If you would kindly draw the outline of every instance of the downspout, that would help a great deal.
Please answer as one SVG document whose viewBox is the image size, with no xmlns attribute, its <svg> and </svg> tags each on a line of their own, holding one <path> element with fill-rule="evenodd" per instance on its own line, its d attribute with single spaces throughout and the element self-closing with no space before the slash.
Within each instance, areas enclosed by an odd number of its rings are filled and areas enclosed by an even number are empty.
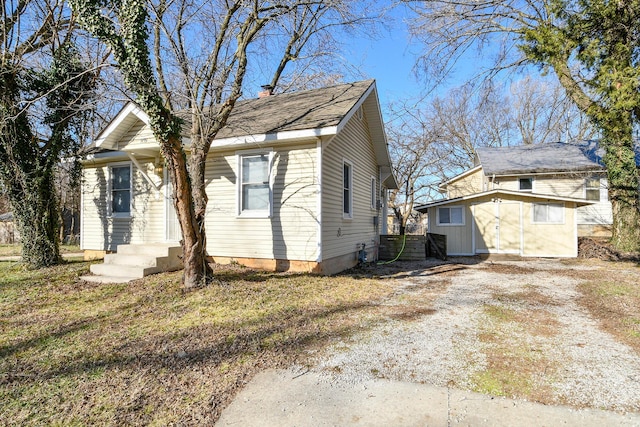
<svg viewBox="0 0 640 427">
<path fill-rule="evenodd" d="M 316 219 L 317 223 L 317 232 L 316 244 L 317 252 L 317 262 L 321 263 L 323 259 L 322 244 L 322 233 L 323 229 L 322 224 L 322 166 L 323 158 L 322 141 L 321 137 L 316 137 L 316 152 L 317 174 L 316 178 L 317 182 L 317 196 L 316 201 L 317 209 L 316 207 L 317 217 Z"/>
</svg>

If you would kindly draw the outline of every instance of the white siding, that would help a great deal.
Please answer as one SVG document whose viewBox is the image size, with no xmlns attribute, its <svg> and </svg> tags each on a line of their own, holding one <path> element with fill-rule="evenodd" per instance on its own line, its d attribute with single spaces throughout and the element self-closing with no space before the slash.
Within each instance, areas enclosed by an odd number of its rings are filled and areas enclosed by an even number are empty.
<svg viewBox="0 0 640 427">
<path fill-rule="evenodd" d="M 139 148 L 151 148 L 158 150 L 159 148 L 152 131 L 150 127 L 141 121 L 137 121 L 124 135 L 117 145 L 117 149 L 129 151 Z"/>
<path fill-rule="evenodd" d="M 378 168 L 366 122 L 366 115 L 361 119 L 354 115 L 344 128 L 331 142 L 328 146 L 323 148 L 322 159 L 322 258 L 325 260 L 352 253 L 355 259 L 360 244 L 365 243 L 369 253 L 377 244 L 378 231 L 373 218 L 378 216 L 379 212 L 371 207 L 370 196 L 371 176 L 378 177 Z M 349 219 L 343 218 L 343 163 L 346 159 L 353 164 L 353 216 Z"/>
<path fill-rule="evenodd" d="M 601 178 L 600 183 L 601 183 L 600 198 L 599 202 L 592 205 L 585 206 L 577 208 L 577 218 L 578 224 L 588 224 L 611 225 L 613 222 L 612 206 L 608 198 L 608 187 L 606 178 Z"/>
<path fill-rule="evenodd" d="M 542 176 L 539 176 L 534 179 L 534 193 L 548 194 L 565 197 L 580 198 L 585 198 L 585 193 L 584 186 L 585 178 L 583 177 Z"/>
<path fill-rule="evenodd" d="M 236 152 L 210 153 L 206 167 L 207 193 L 209 200 L 206 214 L 207 250 L 213 256 L 312 261 L 316 261 L 319 253 L 317 231 L 317 194 L 318 190 L 317 173 L 316 142 L 307 143 L 283 148 L 273 148 L 272 176 L 273 200 L 272 214 L 270 218 L 244 218 L 238 216 L 238 164 Z"/>
<path fill-rule="evenodd" d="M 110 202 L 109 187 L 109 163 L 95 163 L 91 165 L 86 164 L 83 172 L 82 195 L 83 204 L 82 211 L 81 248 L 86 249 L 115 251 L 118 244 L 152 242 L 164 241 L 164 199 L 162 190 L 156 191 L 144 178 L 136 166 L 132 164 L 132 210 L 130 218 L 114 218 L 108 215 L 108 206 Z M 139 159 L 140 165 L 147 170 L 153 171 L 154 159 Z"/>
</svg>

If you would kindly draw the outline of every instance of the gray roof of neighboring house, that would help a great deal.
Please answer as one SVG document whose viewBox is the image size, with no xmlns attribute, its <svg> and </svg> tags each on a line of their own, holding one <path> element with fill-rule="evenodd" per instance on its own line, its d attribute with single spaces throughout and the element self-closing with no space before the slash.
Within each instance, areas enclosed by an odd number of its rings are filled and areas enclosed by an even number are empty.
<svg viewBox="0 0 640 427">
<path fill-rule="evenodd" d="M 237 102 L 224 127 L 218 133 L 214 139 L 221 139 L 249 135 L 257 135 L 281 132 L 323 128 L 337 126 L 373 84 L 375 80 L 366 80 L 353 83 L 342 84 L 334 86 L 288 93 L 276 94 L 262 98 L 248 99 Z M 179 115 L 189 122 L 189 114 L 185 112 Z M 188 129 L 188 124 L 184 127 Z"/>
<path fill-rule="evenodd" d="M 538 173 L 572 171 L 580 171 L 603 170 L 602 156 L 603 152 L 595 141 L 589 141 L 582 143 L 549 143 L 508 147 L 485 147 L 476 149 L 476 153 L 486 175 L 509 175 L 527 173 Z"/>
</svg>

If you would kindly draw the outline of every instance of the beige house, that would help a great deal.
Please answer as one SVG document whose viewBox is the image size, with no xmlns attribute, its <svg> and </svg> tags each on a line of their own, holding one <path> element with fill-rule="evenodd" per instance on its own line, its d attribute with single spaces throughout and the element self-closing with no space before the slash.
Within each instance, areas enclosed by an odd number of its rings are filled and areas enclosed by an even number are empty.
<svg viewBox="0 0 640 427">
<path fill-rule="evenodd" d="M 370 80 L 313 90 L 275 95 L 238 102 L 226 125 L 212 142 L 206 165 L 206 188 L 209 201 L 206 214 L 207 250 L 214 262 L 225 263 L 234 261 L 251 266 L 277 270 L 306 271 L 330 274 L 354 266 L 363 243 L 370 259 L 376 259 L 379 235 L 386 232 L 386 190 L 395 187 L 375 82 Z M 148 124 L 148 118 L 133 102 L 123 108 L 96 140 L 96 153 L 85 159 L 82 189 L 81 248 L 93 255 L 116 251 L 118 245 L 157 242 L 178 242 L 181 238 L 172 199 L 172 193 L 157 143 Z M 184 135 L 185 150 L 189 150 L 189 138 Z"/>
<path fill-rule="evenodd" d="M 447 255 L 506 254 L 537 257 L 576 257 L 578 236 L 608 235 L 612 221 L 611 205 L 608 199 L 606 177 L 597 146 L 593 143 L 573 144 L 551 143 L 525 146 L 498 148 L 482 148 L 477 150 L 475 167 L 442 184 L 441 189 L 446 195 L 445 199 L 416 207 L 419 212 L 428 213 L 428 232 L 447 235 Z"/>
</svg>

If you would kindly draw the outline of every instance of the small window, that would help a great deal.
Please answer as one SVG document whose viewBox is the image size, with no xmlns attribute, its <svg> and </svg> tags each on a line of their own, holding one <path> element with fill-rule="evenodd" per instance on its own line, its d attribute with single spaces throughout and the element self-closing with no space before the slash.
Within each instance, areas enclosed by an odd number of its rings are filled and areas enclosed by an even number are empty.
<svg viewBox="0 0 640 427">
<path fill-rule="evenodd" d="M 353 183 L 353 166 L 348 162 L 344 160 L 343 167 L 343 218 L 352 218 L 353 216 L 352 202 L 353 196 L 353 191 L 352 187 Z"/>
<path fill-rule="evenodd" d="M 532 191 L 533 189 L 533 178 L 520 178 L 519 181 L 519 190 L 522 191 Z"/>
<path fill-rule="evenodd" d="M 456 207 L 442 207 L 438 208 L 438 225 L 465 225 L 464 216 L 464 211 L 462 206 L 458 206 Z"/>
<path fill-rule="evenodd" d="M 240 214 L 257 214 L 267 216 L 270 214 L 271 197 L 271 191 L 269 182 L 270 162 L 270 158 L 269 154 L 240 155 L 240 175 L 241 179 L 240 186 Z"/>
<path fill-rule="evenodd" d="M 131 212 L 131 165 L 124 165 L 122 166 L 115 166 L 111 167 L 111 212 L 113 216 L 129 216 Z"/>
<path fill-rule="evenodd" d="M 585 181 L 585 197 L 587 200 L 600 201 L 600 178 L 587 178 Z"/>
<path fill-rule="evenodd" d="M 377 210 L 377 190 L 376 179 L 373 177 L 371 177 L 371 208 L 375 210 L 376 208 Z"/>
<path fill-rule="evenodd" d="M 559 224 L 564 223 L 564 205 L 560 204 L 533 204 L 533 223 L 540 223 Z"/>
</svg>

